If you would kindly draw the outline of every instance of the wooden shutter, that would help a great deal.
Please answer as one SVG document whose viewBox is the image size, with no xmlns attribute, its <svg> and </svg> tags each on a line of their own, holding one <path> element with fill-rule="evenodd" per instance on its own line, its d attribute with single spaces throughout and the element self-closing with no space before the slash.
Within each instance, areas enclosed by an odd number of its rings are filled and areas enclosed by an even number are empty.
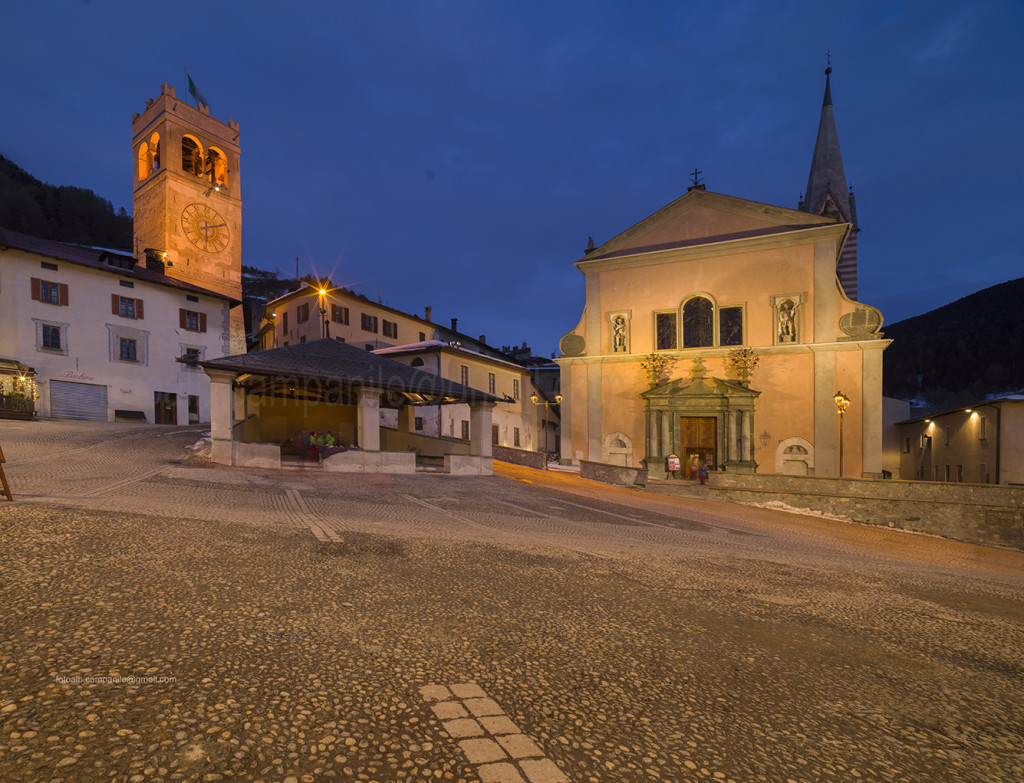
<svg viewBox="0 0 1024 783">
<path fill-rule="evenodd" d="M 59 304 L 65 306 L 69 304 L 69 293 L 68 284 L 59 283 L 59 289 L 58 294 Z"/>
<path fill-rule="evenodd" d="M 41 301 L 41 279 L 32 277 L 31 280 L 31 298 L 37 301 Z"/>
<path fill-rule="evenodd" d="M 207 330 L 207 317 L 205 313 L 199 313 L 199 331 L 205 333 Z"/>
<path fill-rule="evenodd" d="M 116 316 L 120 314 L 119 301 L 119 296 L 116 294 L 112 294 L 112 314 Z"/>
<path fill-rule="evenodd" d="M 143 307 L 143 300 L 139 299 L 135 299 L 135 317 L 140 320 L 144 318 Z"/>
<path fill-rule="evenodd" d="M 180 328 L 185 329 L 186 325 L 186 318 L 187 318 L 185 309 L 179 309 L 179 324 Z"/>
</svg>

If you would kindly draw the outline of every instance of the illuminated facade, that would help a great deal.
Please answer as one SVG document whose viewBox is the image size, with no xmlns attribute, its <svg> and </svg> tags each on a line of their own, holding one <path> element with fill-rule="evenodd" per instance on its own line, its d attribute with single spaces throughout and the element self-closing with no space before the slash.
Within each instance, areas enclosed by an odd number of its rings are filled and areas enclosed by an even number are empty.
<svg viewBox="0 0 1024 783">
<path fill-rule="evenodd" d="M 820 216 L 708 192 L 701 185 L 578 260 L 575 265 L 585 277 L 586 303 L 579 324 L 561 339 L 562 458 L 637 465 L 645 459 L 653 475 L 664 473 L 666 457 L 696 458 L 732 471 L 834 476 L 839 474 L 839 420 L 833 396 L 840 389 L 852 402 L 844 417 L 844 476 L 882 476 L 882 352 L 889 341 L 882 338 L 880 311 L 848 298 L 837 279 L 836 266 L 852 226 L 833 216 Z"/>
<path fill-rule="evenodd" d="M 1013 395 L 902 422 L 898 425 L 901 446 L 899 478 L 907 480 L 989 484 L 1024 484 L 1024 395 Z"/>
<path fill-rule="evenodd" d="M 167 276 L 208 289 L 235 300 L 241 300 L 241 196 L 239 126 L 233 119 L 226 124 L 209 115 L 208 106 L 196 108 L 176 97 L 174 88 L 164 84 L 157 99 L 148 101 L 144 113 L 132 117 L 135 257 L 142 258 L 147 248 L 161 252 Z M 245 352 L 243 312 L 239 306 L 231 315 L 231 349 L 227 353 Z"/>
</svg>

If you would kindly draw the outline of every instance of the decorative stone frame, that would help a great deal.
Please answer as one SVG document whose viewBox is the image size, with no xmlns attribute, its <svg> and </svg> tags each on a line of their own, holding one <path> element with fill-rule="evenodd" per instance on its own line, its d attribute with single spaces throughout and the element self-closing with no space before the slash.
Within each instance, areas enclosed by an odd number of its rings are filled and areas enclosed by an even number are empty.
<svg viewBox="0 0 1024 783">
<path fill-rule="evenodd" d="M 603 438 L 602 457 L 602 462 L 608 464 L 621 465 L 629 467 L 633 467 L 633 447 L 631 439 L 625 434 L 621 432 L 614 432 Z"/>
<path fill-rule="evenodd" d="M 608 313 L 609 331 L 609 354 L 631 354 L 630 332 L 631 310 L 622 310 Z M 616 331 L 616 323 L 618 319 L 622 319 L 622 343 L 620 347 Z"/>
<path fill-rule="evenodd" d="M 109 361 L 113 363 L 129 364 L 143 366 L 148 366 L 148 337 L 150 333 L 148 330 L 143 330 L 121 325 L 106 324 L 109 336 Z M 120 342 L 121 338 L 136 340 L 136 360 L 132 361 L 120 359 Z"/>
<path fill-rule="evenodd" d="M 70 324 L 46 319 L 32 318 L 33 323 L 35 324 L 36 344 L 36 350 L 41 353 L 69 356 L 68 339 L 68 332 Z M 60 333 L 61 348 L 57 349 L 47 348 L 43 346 L 43 326 L 47 326 L 59 329 Z"/>
<path fill-rule="evenodd" d="M 799 437 L 791 437 L 779 442 L 775 455 L 775 473 L 782 475 L 814 475 L 814 445 L 807 440 Z M 806 473 L 788 471 L 784 469 L 787 462 L 802 463 L 806 466 Z"/>
<path fill-rule="evenodd" d="M 179 343 L 180 349 L 179 357 L 186 357 L 188 349 L 195 349 L 198 353 L 197 361 L 205 361 L 206 347 L 204 346 L 193 344 Z M 184 363 L 180 363 L 180 370 L 186 372 L 203 372 L 202 368 L 198 366 L 191 366 Z"/>
<path fill-rule="evenodd" d="M 801 335 L 803 294 L 796 293 L 772 295 L 773 327 L 773 344 L 778 345 L 798 344 L 802 342 Z M 792 303 L 792 308 L 786 307 L 787 303 Z M 789 316 L 785 315 L 787 310 L 791 311 Z"/>
</svg>

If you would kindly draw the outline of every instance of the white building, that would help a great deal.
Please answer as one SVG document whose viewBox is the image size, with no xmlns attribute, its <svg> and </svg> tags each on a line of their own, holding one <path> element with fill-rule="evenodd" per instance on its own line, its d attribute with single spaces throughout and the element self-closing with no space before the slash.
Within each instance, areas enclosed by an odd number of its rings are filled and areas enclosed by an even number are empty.
<svg viewBox="0 0 1024 783">
<path fill-rule="evenodd" d="M 37 414 L 45 417 L 102 420 L 122 419 L 173 424 L 209 422 L 209 382 L 203 371 L 178 359 L 200 360 L 230 353 L 230 307 L 238 300 L 165 275 L 163 259 L 150 253 L 144 263 L 117 252 L 65 244 L 0 229 L 0 358 L 34 373 Z M 7 375 L 2 382 L 16 387 L 18 375 Z"/>
</svg>

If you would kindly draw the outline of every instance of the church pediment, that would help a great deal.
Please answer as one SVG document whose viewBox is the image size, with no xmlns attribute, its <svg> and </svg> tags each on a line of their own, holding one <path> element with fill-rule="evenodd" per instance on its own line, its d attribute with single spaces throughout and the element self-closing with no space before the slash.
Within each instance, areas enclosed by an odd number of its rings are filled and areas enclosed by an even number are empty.
<svg viewBox="0 0 1024 783">
<path fill-rule="evenodd" d="M 693 190 L 587 254 L 586 260 L 657 250 L 681 245 L 753 237 L 789 229 L 794 230 L 833 223 L 834 219 L 700 190 Z"/>
<path fill-rule="evenodd" d="M 760 391 L 755 391 L 734 382 L 718 378 L 712 377 L 688 381 L 677 379 L 666 384 L 654 387 L 640 395 L 651 402 L 660 401 L 669 401 L 681 403 L 688 400 L 718 398 L 737 398 L 754 399 L 760 395 Z"/>
</svg>

